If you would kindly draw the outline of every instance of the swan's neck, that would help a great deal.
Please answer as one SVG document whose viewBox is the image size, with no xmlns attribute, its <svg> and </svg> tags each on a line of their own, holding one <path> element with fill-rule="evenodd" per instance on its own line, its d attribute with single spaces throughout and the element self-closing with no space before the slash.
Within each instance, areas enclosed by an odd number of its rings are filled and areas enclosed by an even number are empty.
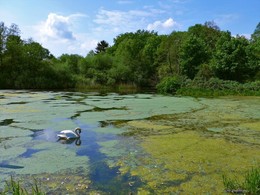
<svg viewBox="0 0 260 195">
<path fill-rule="evenodd" d="M 76 129 L 75 132 L 79 137 L 80 135 L 80 130 L 78 129 Z"/>
</svg>

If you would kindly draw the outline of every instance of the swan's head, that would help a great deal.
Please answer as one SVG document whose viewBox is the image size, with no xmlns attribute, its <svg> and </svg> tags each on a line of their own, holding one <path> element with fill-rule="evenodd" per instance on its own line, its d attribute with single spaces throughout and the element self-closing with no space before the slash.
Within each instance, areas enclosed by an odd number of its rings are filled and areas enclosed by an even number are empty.
<svg viewBox="0 0 260 195">
<path fill-rule="evenodd" d="M 81 128 L 77 127 L 77 129 L 76 127 L 74 131 L 79 133 L 78 134 L 82 133 L 81 132 Z"/>
</svg>

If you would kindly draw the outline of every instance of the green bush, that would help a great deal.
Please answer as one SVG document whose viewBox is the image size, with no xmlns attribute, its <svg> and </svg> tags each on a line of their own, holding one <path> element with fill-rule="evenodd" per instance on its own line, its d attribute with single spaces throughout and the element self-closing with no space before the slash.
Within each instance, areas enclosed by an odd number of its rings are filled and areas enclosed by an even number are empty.
<svg viewBox="0 0 260 195">
<path fill-rule="evenodd" d="M 156 87 L 159 93 L 168 94 L 174 94 L 181 88 L 183 81 L 182 77 L 178 76 L 173 76 L 175 77 L 165 77 Z"/>
<path fill-rule="evenodd" d="M 181 88 L 178 89 L 175 93 L 179 95 L 192 96 L 198 97 L 203 96 L 207 97 L 222 96 L 228 95 L 259 96 L 260 94 L 260 81 L 251 82 L 245 83 L 240 83 L 236 81 L 224 80 L 223 80 L 216 78 L 212 78 L 208 80 L 203 79 L 199 78 L 196 78 L 192 80 L 188 79 L 186 81 L 182 82 Z"/>
</svg>

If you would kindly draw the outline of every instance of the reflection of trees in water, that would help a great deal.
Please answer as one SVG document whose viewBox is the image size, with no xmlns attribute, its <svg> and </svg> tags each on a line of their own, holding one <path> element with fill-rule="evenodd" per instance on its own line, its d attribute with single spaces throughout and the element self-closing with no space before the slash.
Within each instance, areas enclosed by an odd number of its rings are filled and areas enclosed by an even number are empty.
<svg viewBox="0 0 260 195">
<path fill-rule="evenodd" d="M 124 174 L 120 174 L 119 167 L 115 166 L 110 167 L 107 163 L 109 158 L 106 154 L 99 150 L 103 147 L 98 143 L 102 140 L 108 141 L 120 139 L 117 135 L 113 134 L 100 134 L 96 132 L 91 130 L 92 131 L 83 131 L 83 135 L 81 136 L 82 144 L 77 150 L 77 156 L 87 156 L 89 160 L 90 167 L 89 178 L 91 180 L 93 189 L 100 190 L 104 192 L 108 192 L 114 194 L 122 193 L 127 194 L 131 192 L 135 192 L 138 187 L 140 187 L 141 183 L 140 178 L 131 176 L 129 173 Z M 84 130 L 88 129 L 89 126 L 85 124 L 78 125 Z M 135 183 L 135 186 L 129 186 L 129 182 Z"/>
</svg>

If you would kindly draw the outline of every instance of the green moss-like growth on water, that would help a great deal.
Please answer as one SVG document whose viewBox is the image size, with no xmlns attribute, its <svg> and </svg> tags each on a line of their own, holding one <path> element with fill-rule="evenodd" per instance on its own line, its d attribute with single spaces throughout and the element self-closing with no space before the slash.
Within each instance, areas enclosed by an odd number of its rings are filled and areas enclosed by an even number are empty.
<svg viewBox="0 0 260 195">
<path fill-rule="evenodd" d="M 59 192 L 72 194 L 83 193 L 90 194 L 96 190 L 106 192 L 112 189 L 115 193 L 127 187 L 130 192 L 138 192 L 142 194 L 168 194 L 172 193 L 189 194 L 222 194 L 225 190 L 222 180 L 222 174 L 234 174 L 241 178 L 247 169 L 259 163 L 260 138 L 259 123 L 260 115 L 259 108 L 260 104 L 259 97 L 226 97 L 210 99 L 198 98 L 165 96 L 146 94 L 119 95 L 111 93 L 106 95 L 59 92 L 44 93 L 40 92 L 7 92 L 2 95 L 0 111 L 0 124 L 0 136 L 1 172 L 0 185 L 7 179 L 11 173 L 25 181 L 33 175 L 38 180 L 42 183 L 46 192 L 55 193 Z M 56 142 L 55 137 L 59 130 L 75 128 L 76 125 L 82 127 L 82 146 L 66 145 Z M 102 172 L 109 177 L 99 180 L 95 176 Z M 24 104 L 17 104 L 17 102 L 27 102 Z"/>
<path fill-rule="evenodd" d="M 259 113 L 256 109 L 259 104 L 259 98 L 245 98 L 239 99 L 235 97 L 234 98 L 208 99 L 200 99 L 199 102 L 203 105 L 201 109 L 194 110 L 190 112 L 182 113 L 171 115 L 163 115 L 151 117 L 147 120 L 129 121 L 125 125 L 128 129 L 127 135 L 134 135 L 141 139 L 140 145 L 146 155 L 135 157 L 135 160 L 131 159 L 121 161 L 121 170 L 128 171 L 133 175 L 137 175 L 147 184 L 138 189 L 142 192 L 153 192 L 158 194 L 169 193 L 200 194 L 222 194 L 226 191 L 222 181 L 222 173 L 232 174 L 236 174 L 238 178 L 242 178 L 247 169 L 254 166 L 260 162 L 259 133 L 258 127 L 259 119 Z"/>
<path fill-rule="evenodd" d="M 206 138 L 193 131 L 186 131 L 171 135 L 167 135 L 151 136 L 143 140 L 142 146 L 151 156 L 149 164 L 154 164 L 159 168 L 148 168 L 144 166 L 148 163 L 142 162 L 143 166 L 139 166 L 138 169 L 133 169 L 132 174 L 142 175 L 149 185 L 160 192 L 183 191 L 188 194 L 198 192 L 196 193 L 216 192 L 220 193 L 223 189 L 221 177 L 220 173 L 229 172 L 235 172 L 242 173 L 249 167 L 260 161 L 259 152 L 259 148 L 255 147 L 250 147 L 239 144 L 232 143 L 221 138 Z M 166 188 L 160 189 L 161 184 L 169 182 L 170 181 L 176 181 L 177 185 L 171 185 Z M 155 175 L 160 176 L 158 179 Z"/>
<path fill-rule="evenodd" d="M 222 182 L 222 173 L 233 173 L 241 177 L 248 168 L 253 166 L 258 162 L 260 162 L 259 147 L 255 146 L 254 147 L 225 140 L 224 138 L 214 137 L 211 138 L 201 135 L 201 133 L 190 130 L 166 135 L 156 135 L 143 137 L 141 145 L 146 154 L 142 156 L 129 156 L 118 164 L 121 172 L 129 172 L 134 176 L 139 176 L 146 185 L 143 185 L 139 190 L 143 192 L 153 192 L 157 194 L 174 193 L 197 194 L 205 194 L 207 193 L 222 194 L 225 189 Z"/>
</svg>

